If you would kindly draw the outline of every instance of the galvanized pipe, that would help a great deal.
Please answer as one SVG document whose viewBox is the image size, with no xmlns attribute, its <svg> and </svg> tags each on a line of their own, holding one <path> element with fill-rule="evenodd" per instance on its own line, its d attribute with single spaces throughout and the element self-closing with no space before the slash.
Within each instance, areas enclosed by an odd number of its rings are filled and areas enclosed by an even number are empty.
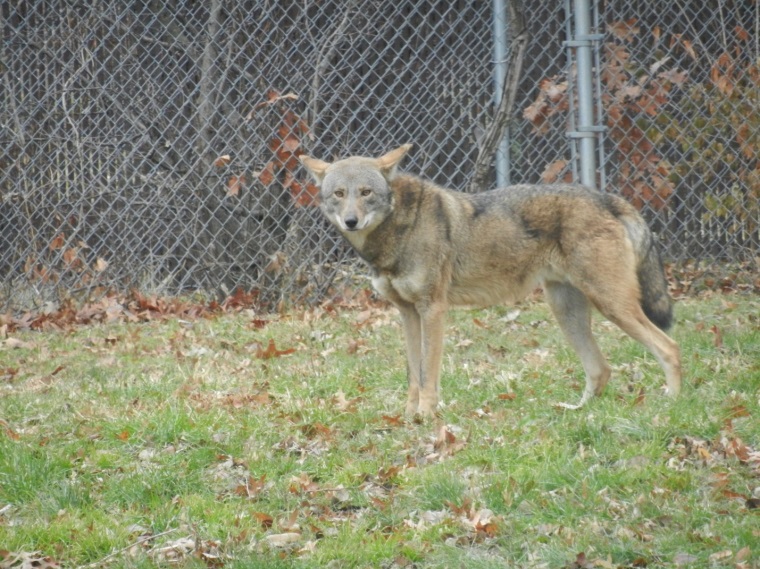
<svg viewBox="0 0 760 569">
<path fill-rule="evenodd" d="M 574 5 L 575 35 L 577 72 L 578 116 L 577 133 L 580 137 L 580 183 L 596 189 L 596 163 L 595 142 L 597 129 L 594 125 L 594 102 L 591 29 L 591 9 L 589 0 L 575 0 Z"/>
<path fill-rule="evenodd" d="M 494 65 L 493 69 L 494 87 L 494 106 L 498 107 L 503 95 L 504 82 L 507 72 L 508 47 L 510 42 L 508 12 L 505 0 L 493 0 L 493 49 Z M 504 187 L 510 184 L 509 128 L 500 144 L 495 156 L 496 182 L 497 187 Z"/>
</svg>

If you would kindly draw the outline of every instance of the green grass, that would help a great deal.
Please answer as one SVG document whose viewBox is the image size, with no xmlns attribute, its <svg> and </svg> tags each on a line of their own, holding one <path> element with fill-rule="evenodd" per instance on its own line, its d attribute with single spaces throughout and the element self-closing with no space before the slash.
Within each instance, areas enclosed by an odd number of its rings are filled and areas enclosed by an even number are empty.
<svg viewBox="0 0 760 569">
<path fill-rule="evenodd" d="M 749 498 L 760 498 L 760 298 L 735 295 L 683 300 L 677 304 L 678 323 L 673 332 L 682 349 L 685 378 L 683 395 L 673 402 L 661 394 L 664 377 L 654 358 L 608 323 L 595 321 L 596 335 L 615 372 L 606 393 L 579 411 L 560 410 L 552 404 L 578 400 L 584 379 L 580 364 L 566 344 L 544 304 L 451 313 L 446 341 L 441 419 L 421 424 L 403 421 L 405 371 L 402 333 L 393 310 L 377 306 L 356 310 L 313 310 L 276 317 L 262 329 L 250 312 L 204 320 L 102 325 L 65 331 L 12 333 L 23 347 L 0 346 L 0 567 L 12 566 L 11 552 L 48 556 L 65 566 L 151 567 L 171 565 L 186 567 L 572 567 L 582 551 L 589 567 L 679 567 L 753 567 L 760 561 L 760 511 Z M 270 340 L 291 354 L 262 359 Z"/>
</svg>

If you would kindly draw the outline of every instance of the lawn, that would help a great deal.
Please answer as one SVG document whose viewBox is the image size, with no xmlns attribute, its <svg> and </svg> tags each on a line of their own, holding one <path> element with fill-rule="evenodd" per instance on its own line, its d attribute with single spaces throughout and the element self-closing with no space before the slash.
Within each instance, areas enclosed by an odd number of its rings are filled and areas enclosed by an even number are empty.
<svg viewBox="0 0 760 569">
<path fill-rule="evenodd" d="M 477 568 L 760 567 L 760 296 L 717 294 L 678 301 L 673 334 L 682 347 L 685 383 L 682 397 L 672 401 L 663 395 L 664 376 L 653 357 L 609 323 L 596 318 L 594 331 L 615 372 L 605 394 L 577 412 L 555 405 L 579 400 L 584 372 L 543 303 L 536 300 L 514 307 L 452 312 L 448 325 L 442 385 L 444 403 L 437 420 L 418 422 L 404 420 L 405 372 L 402 332 L 393 309 L 360 295 L 358 300 L 271 316 L 246 310 L 201 318 L 158 318 L 150 322 L 115 321 L 46 331 L 6 331 L 0 347 L 0 568 L 55 567 L 458 567 Z"/>
</svg>

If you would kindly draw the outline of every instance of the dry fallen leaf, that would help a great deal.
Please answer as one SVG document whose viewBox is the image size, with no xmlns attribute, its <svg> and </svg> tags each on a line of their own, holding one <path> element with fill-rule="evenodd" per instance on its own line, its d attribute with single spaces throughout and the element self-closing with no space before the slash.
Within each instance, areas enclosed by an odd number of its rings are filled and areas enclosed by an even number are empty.
<svg viewBox="0 0 760 569">
<path fill-rule="evenodd" d="M 295 348 L 291 348 L 280 350 L 276 348 L 274 339 L 270 339 L 266 348 L 262 348 L 261 346 L 257 346 L 255 353 L 255 357 L 262 359 L 269 359 L 282 356 L 292 354 L 297 350 Z"/>
<path fill-rule="evenodd" d="M 229 154 L 225 154 L 227 155 L 222 155 L 216 158 L 213 163 L 215 167 L 222 167 L 227 165 L 231 162 L 231 158 Z"/>
<path fill-rule="evenodd" d="M 279 548 L 286 547 L 301 540 L 301 534 L 294 532 L 288 532 L 284 533 L 267 535 L 264 539 L 271 547 Z"/>
<path fill-rule="evenodd" d="M 347 399 L 345 393 L 340 389 L 335 395 L 332 400 L 334 405 L 337 410 L 342 411 L 346 411 L 351 412 L 355 410 L 356 404 L 363 398 L 357 397 L 351 399 Z"/>
<path fill-rule="evenodd" d="M 687 567 L 691 566 L 698 561 L 699 558 L 693 555 L 686 553 L 679 553 L 675 555 L 673 562 L 678 567 Z"/>
<path fill-rule="evenodd" d="M 257 479 L 252 476 L 249 476 L 244 483 L 235 487 L 234 494 L 245 498 L 254 499 L 258 498 L 261 493 L 264 489 L 266 484 L 266 475 L 263 475 Z"/>
<path fill-rule="evenodd" d="M 3 343 L 7 348 L 14 349 L 34 349 L 34 344 L 17 339 L 18 338 L 8 337 Z"/>
<path fill-rule="evenodd" d="M 254 512 L 252 515 L 255 520 L 258 521 L 262 528 L 266 530 L 272 527 L 274 521 L 273 517 L 267 514 L 259 512 Z"/>
<path fill-rule="evenodd" d="M 717 348 L 721 348 L 723 345 L 722 331 L 714 324 L 709 330 L 715 335 L 714 342 L 714 346 Z"/>
<path fill-rule="evenodd" d="M 94 266 L 96 272 L 102 272 L 108 268 L 109 264 L 108 262 L 101 257 L 96 258 L 95 268 Z"/>
<path fill-rule="evenodd" d="M 226 183 L 226 196 L 231 197 L 237 196 L 244 187 L 246 183 L 246 180 L 245 176 L 233 176 L 235 175 L 229 177 Z"/>
<path fill-rule="evenodd" d="M 0 550 L 0 569 L 56 569 L 60 567 L 58 563 L 48 556 L 43 556 L 38 552 L 10 552 L 6 550 Z"/>
<path fill-rule="evenodd" d="M 723 561 L 732 557 L 734 553 L 730 550 L 725 550 L 714 553 L 709 556 L 709 560 L 713 563 L 716 563 L 720 561 Z"/>
<path fill-rule="evenodd" d="M 389 416 L 391 415 L 381 415 L 381 420 L 385 423 L 391 427 L 400 427 L 404 425 L 404 421 L 403 417 L 399 414 L 400 415 Z"/>
<path fill-rule="evenodd" d="M 0 426 L 8 437 L 13 440 L 20 440 L 20 435 L 11 428 L 6 421 L 0 419 Z"/>
</svg>

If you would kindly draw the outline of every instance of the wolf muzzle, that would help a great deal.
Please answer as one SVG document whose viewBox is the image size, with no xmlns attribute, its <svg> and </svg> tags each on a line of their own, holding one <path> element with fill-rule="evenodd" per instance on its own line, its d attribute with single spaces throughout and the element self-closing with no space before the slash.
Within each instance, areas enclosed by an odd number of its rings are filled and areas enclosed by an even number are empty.
<svg viewBox="0 0 760 569">
<path fill-rule="evenodd" d="M 343 221 L 346 228 L 350 231 L 356 230 L 358 225 L 358 219 L 355 215 L 351 215 L 346 217 Z"/>
</svg>

